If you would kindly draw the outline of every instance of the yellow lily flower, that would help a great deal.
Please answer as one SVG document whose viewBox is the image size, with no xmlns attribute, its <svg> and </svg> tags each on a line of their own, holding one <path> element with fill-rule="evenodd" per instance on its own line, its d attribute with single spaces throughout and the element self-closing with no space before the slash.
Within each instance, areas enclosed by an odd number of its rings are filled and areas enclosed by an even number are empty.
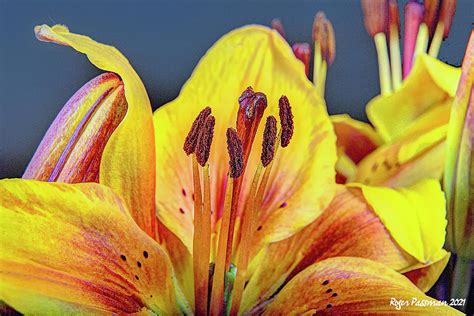
<svg viewBox="0 0 474 316">
<path fill-rule="evenodd" d="M 364 123 L 342 117 L 334 117 L 333 122 L 337 136 L 345 146 L 338 150 L 350 158 L 347 152 L 358 150 L 360 156 L 349 160 L 345 157 L 340 156 L 338 163 L 338 172 L 346 177 L 351 182 L 398 187 L 411 185 L 424 178 L 432 178 L 441 179 L 444 163 L 446 134 L 451 108 L 460 74 L 460 69 L 445 64 L 427 55 L 417 57 L 414 67 L 399 89 L 390 94 L 377 96 L 368 103 L 366 110 L 370 121 L 375 127 L 375 131 L 368 125 L 363 129 L 358 126 Z M 361 141 L 354 140 L 346 136 L 347 130 L 351 130 L 365 143 L 369 142 L 376 143 L 374 139 L 378 140 L 378 149 L 368 145 L 366 152 L 357 149 Z"/>
<path fill-rule="evenodd" d="M 422 301 L 429 305 L 422 308 L 405 306 L 406 310 L 446 315 L 459 313 L 426 296 L 404 277 L 390 268 L 405 272 L 443 259 L 444 199 L 437 182 L 426 181 L 404 190 L 358 186 L 345 188 L 334 185 L 334 167 L 336 159 L 335 139 L 324 103 L 305 76 L 303 65 L 296 60 L 290 48 L 277 32 L 258 26 L 243 27 L 226 35 L 204 57 L 176 100 L 158 110 L 154 116 L 156 144 L 156 204 L 159 221 L 159 243 L 150 237 L 148 209 L 148 193 L 155 192 L 154 182 L 148 188 L 149 164 L 155 169 L 154 155 L 144 156 L 153 145 L 153 137 L 147 127 L 149 103 L 142 83 L 125 58 L 114 48 L 96 42 L 87 37 L 71 33 L 63 26 L 36 28 L 39 38 L 69 46 L 85 54 L 99 68 L 118 74 L 122 78 L 128 107 L 126 114 L 106 144 L 100 165 L 99 184 L 89 183 L 70 184 L 18 179 L 0 181 L 1 244 L 8 245 L 0 254 L 0 299 L 23 313 L 146 313 L 167 314 L 192 313 L 192 306 L 202 307 L 203 302 L 195 301 L 192 292 L 195 259 L 201 253 L 193 253 L 197 241 L 205 242 L 202 226 L 192 223 L 206 211 L 213 212 L 208 228 L 214 230 L 209 258 L 204 258 L 206 273 L 210 262 L 217 262 L 213 280 L 220 279 L 219 264 L 230 252 L 233 262 L 241 262 L 242 255 L 250 251 L 249 266 L 238 265 L 232 303 L 226 298 L 232 314 L 248 312 L 252 313 L 283 314 L 311 312 L 393 312 L 397 306 L 390 306 L 390 297 Z M 296 255 L 302 258 L 313 257 L 282 289 L 275 298 L 262 304 L 249 298 L 258 268 L 263 265 L 280 268 L 288 257 Z M 311 244 L 298 238 L 302 246 L 275 260 L 263 260 L 269 249 L 295 240 L 300 233 L 310 234 Z M 340 239 L 331 226 L 355 223 L 360 215 L 359 223 L 376 222 L 364 235 L 348 229 Z M 236 216 L 235 243 L 230 232 L 230 246 L 222 253 L 223 227 L 228 228 L 230 218 L 218 219 L 222 215 Z M 192 163 L 182 150 L 182 144 L 191 125 L 191 138 L 196 137 Z M 265 184 L 260 192 L 248 171 L 261 170 Z M 193 120 L 203 106 L 210 104 L 214 112 L 200 115 L 194 125 Z M 324 251 L 326 234 L 335 240 L 334 250 Z M 282 128 L 276 145 L 276 112 L 280 115 Z M 257 124 L 268 102 L 265 114 L 271 117 L 263 127 Z M 211 293 L 211 312 L 216 307 L 221 312 L 223 301 L 215 301 Z M 227 146 L 231 155 L 229 178 L 225 150 Z M 236 305 L 239 283 L 242 287 L 241 303 Z M 248 214 L 253 205 L 258 212 L 256 218 Z M 264 156 L 253 143 L 264 144 Z M 321 257 L 312 256 L 317 249 L 323 249 Z M 371 250 L 363 260 L 362 248 Z M 204 186 L 203 197 L 200 190 L 202 173 Z M 237 120 L 237 131 L 225 128 L 233 126 Z M 404 231 L 407 223 L 411 226 L 407 235 Z M 323 245 L 312 247 L 317 239 Z M 251 86 L 267 95 L 246 88 Z M 352 211 L 353 202 L 360 206 Z M 341 211 L 341 217 L 332 215 Z"/>
</svg>

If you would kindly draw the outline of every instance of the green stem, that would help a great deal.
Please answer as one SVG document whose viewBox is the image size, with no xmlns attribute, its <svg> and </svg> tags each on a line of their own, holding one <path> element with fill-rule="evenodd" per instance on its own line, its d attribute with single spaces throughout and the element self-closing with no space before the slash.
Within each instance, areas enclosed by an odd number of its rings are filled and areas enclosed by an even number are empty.
<svg viewBox="0 0 474 316">
<path fill-rule="evenodd" d="M 452 282 L 451 293 L 451 299 L 467 299 L 469 292 L 471 280 L 471 274 L 470 259 L 458 256 L 455 264 Z M 466 305 L 460 306 L 460 311 L 465 311 Z"/>
</svg>

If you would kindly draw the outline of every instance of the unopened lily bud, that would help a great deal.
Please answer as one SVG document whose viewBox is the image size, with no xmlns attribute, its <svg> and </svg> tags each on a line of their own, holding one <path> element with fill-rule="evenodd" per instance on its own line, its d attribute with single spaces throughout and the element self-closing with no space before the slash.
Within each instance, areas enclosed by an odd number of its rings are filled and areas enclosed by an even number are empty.
<svg viewBox="0 0 474 316">
<path fill-rule="evenodd" d="M 447 38 L 449 34 L 453 19 L 453 18 L 455 14 L 457 1 L 455 0 L 443 0 L 441 4 L 441 6 L 439 18 L 439 22 L 442 22 L 444 25 L 443 39 Z"/>
<path fill-rule="evenodd" d="M 295 56 L 301 61 L 302 61 L 305 66 L 305 72 L 308 77 L 309 71 L 309 66 L 311 54 L 311 49 L 308 43 L 296 43 L 292 45 L 292 49 Z"/>
<path fill-rule="evenodd" d="M 124 85 L 118 76 L 112 73 L 105 73 L 91 80 L 72 96 L 62 109 L 48 130 L 24 173 L 23 178 L 45 181 L 56 181 L 69 183 L 88 182 L 98 182 L 100 165 L 102 154 L 110 137 L 122 120 L 127 111 L 127 104 L 124 93 Z"/>
<path fill-rule="evenodd" d="M 361 0 L 361 3 L 364 15 L 364 23 L 367 31 L 371 37 L 374 37 L 376 34 L 387 31 L 388 15 L 388 7 L 387 0 Z"/>
</svg>

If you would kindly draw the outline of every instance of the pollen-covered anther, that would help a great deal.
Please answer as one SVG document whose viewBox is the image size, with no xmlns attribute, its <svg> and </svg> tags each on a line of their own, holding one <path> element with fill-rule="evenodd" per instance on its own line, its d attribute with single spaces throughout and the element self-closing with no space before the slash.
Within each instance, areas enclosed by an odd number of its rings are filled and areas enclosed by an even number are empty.
<svg viewBox="0 0 474 316">
<path fill-rule="evenodd" d="M 326 21 L 326 17 L 323 11 L 318 11 L 314 18 L 312 30 L 312 35 L 313 41 L 320 41 L 319 35 L 320 37 L 321 35 L 323 30 L 324 24 L 325 19 Z"/>
<path fill-rule="evenodd" d="M 286 96 L 282 96 L 279 100 L 279 112 L 281 127 L 281 146 L 286 147 L 288 146 L 293 135 L 294 129 L 293 115 L 289 101 Z"/>
<path fill-rule="evenodd" d="M 443 0 L 441 4 L 441 7 L 439 15 L 439 21 L 443 23 L 444 26 L 443 39 L 445 39 L 448 37 L 452 23 L 454 15 L 455 15 L 457 1 L 455 0 Z"/>
<path fill-rule="evenodd" d="M 274 157 L 277 132 L 277 122 L 275 116 L 269 116 L 267 118 L 263 136 L 261 159 L 262 164 L 264 167 L 268 166 Z"/>
<path fill-rule="evenodd" d="M 243 172 L 244 168 L 244 159 L 242 143 L 235 129 L 229 127 L 226 134 L 227 138 L 227 147 L 229 155 L 229 167 L 230 165 L 229 176 L 232 178 L 237 178 L 241 176 Z"/>
<path fill-rule="evenodd" d="M 396 35 L 398 38 L 400 31 L 400 18 L 399 14 L 398 1 L 396 0 L 389 0 L 389 23 L 390 27 L 389 30 L 391 34 L 394 31 L 396 31 Z"/>
<path fill-rule="evenodd" d="M 388 17 L 388 5 L 386 0 L 361 0 L 362 7 L 364 15 L 364 23 L 367 31 L 373 38 L 376 34 L 387 31 Z"/>
<path fill-rule="evenodd" d="M 433 34 L 435 30 L 436 24 L 439 14 L 439 8 L 440 0 L 425 0 L 423 1 L 424 7 L 424 12 L 423 21 L 428 27 L 430 36 L 433 36 Z"/>
<path fill-rule="evenodd" d="M 334 63 L 336 47 L 335 44 L 335 36 L 334 29 L 332 23 L 328 20 L 323 12 L 318 12 L 315 16 L 313 24 L 313 31 L 312 35 L 315 42 L 319 43 L 322 57 L 326 62 L 330 66 Z"/>
<path fill-rule="evenodd" d="M 201 166 L 205 166 L 209 158 L 211 146 L 213 138 L 214 133 L 215 119 L 213 115 L 209 115 L 206 119 L 201 129 L 197 143 L 195 151 L 197 161 Z"/>
<path fill-rule="evenodd" d="M 283 25 L 280 19 L 276 18 L 274 18 L 271 22 L 271 28 L 275 30 L 284 38 L 285 38 L 285 33 Z"/>
<path fill-rule="evenodd" d="M 195 152 L 200 132 L 206 121 L 206 119 L 211 113 L 211 107 L 206 107 L 200 112 L 194 121 L 184 143 L 183 148 L 186 154 L 189 155 Z"/>
</svg>

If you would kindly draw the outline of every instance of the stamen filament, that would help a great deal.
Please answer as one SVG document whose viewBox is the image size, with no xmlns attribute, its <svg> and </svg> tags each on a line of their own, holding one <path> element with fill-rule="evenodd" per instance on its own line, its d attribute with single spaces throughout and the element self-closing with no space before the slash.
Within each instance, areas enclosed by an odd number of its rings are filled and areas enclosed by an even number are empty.
<svg viewBox="0 0 474 316">
<path fill-rule="evenodd" d="M 237 315 L 240 305 L 244 288 L 245 280 L 247 272 L 250 250 L 250 244 L 252 240 L 254 225 L 256 218 L 256 206 L 255 201 L 257 188 L 263 165 L 259 164 L 255 173 L 249 194 L 249 197 L 246 204 L 246 209 L 243 215 L 241 227 L 241 239 L 237 251 L 238 255 L 237 266 L 237 274 L 233 289 L 231 310 L 230 311 L 230 315 Z"/>
<path fill-rule="evenodd" d="M 388 94 L 392 92 L 391 84 L 391 80 L 389 60 L 385 33 L 379 31 L 374 37 L 377 53 L 378 58 L 379 74 L 380 86 L 381 94 L 384 95 Z"/>
<path fill-rule="evenodd" d="M 318 87 L 320 79 L 319 77 L 319 73 L 321 65 L 322 59 L 321 45 L 318 41 L 314 41 L 314 49 L 313 68 L 313 84 L 317 87 Z"/>
<path fill-rule="evenodd" d="M 206 315 L 204 313 L 207 308 L 207 301 L 204 306 L 202 299 L 203 295 L 202 280 L 207 277 L 208 269 L 206 269 L 206 273 L 204 276 L 200 268 L 201 257 L 202 253 L 201 246 L 202 226 L 203 217 L 202 210 L 202 194 L 200 177 L 199 172 L 199 167 L 196 156 L 193 153 L 192 158 L 193 175 L 194 195 L 194 224 L 193 247 L 193 263 L 194 285 L 194 289 L 196 313 L 200 315 Z"/>
<path fill-rule="evenodd" d="M 390 34 L 390 56 L 391 70 L 393 86 L 393 89 L 396 90 L 401 86 L 402 78 L 401 67 L 401 63 L 400 48 L 398 31 L 396 28 L 392 27 Z"/>
<path fill-rule="evenodd" d="M 429 55 L 435 58 L 437 58 L 440 48 L 443 39 L 444 27 L 444 23 L 441 21 L 437 24 L 435 32 L 432 39 L 429 50 Z"/>
<path fill-rule="evenodd" d="M 318 78 L 317 90 L 321 97 L 324 98 L 325 92 L 325 85 L 327 73 L 327 64 L 325 60 L 322 60 L 319 71 L 318 76 L 319 80 Z"/>
<path fill-rule="evenodd" d="M 221 315 L 224 309 L 223 303 L 224 301 L 224 278 L 226 270 L 226 256 L 228 232 L 231 214 L 231 209 L 233 202 L 232 200 L 234 183 L 234 178 L 228 177 L 225 198 L 223 214 L 221 220 L 220 230 L 218 243 L 218 247 L 215 264 L 214 272 L 211 295 L 210 315 L 214 315 L 216 316 Z"/>
<path fill-rule="evenodd" d="M 415 47 L 415 52 L 413 58 L 413 65 L 418 55 L 425 53 L 426 53 L 428 45 L 429 37 L 429 31 L 428 27 L 425 23 L 421 23 L 419 28 L 416 42 Z"/>
</svg>

